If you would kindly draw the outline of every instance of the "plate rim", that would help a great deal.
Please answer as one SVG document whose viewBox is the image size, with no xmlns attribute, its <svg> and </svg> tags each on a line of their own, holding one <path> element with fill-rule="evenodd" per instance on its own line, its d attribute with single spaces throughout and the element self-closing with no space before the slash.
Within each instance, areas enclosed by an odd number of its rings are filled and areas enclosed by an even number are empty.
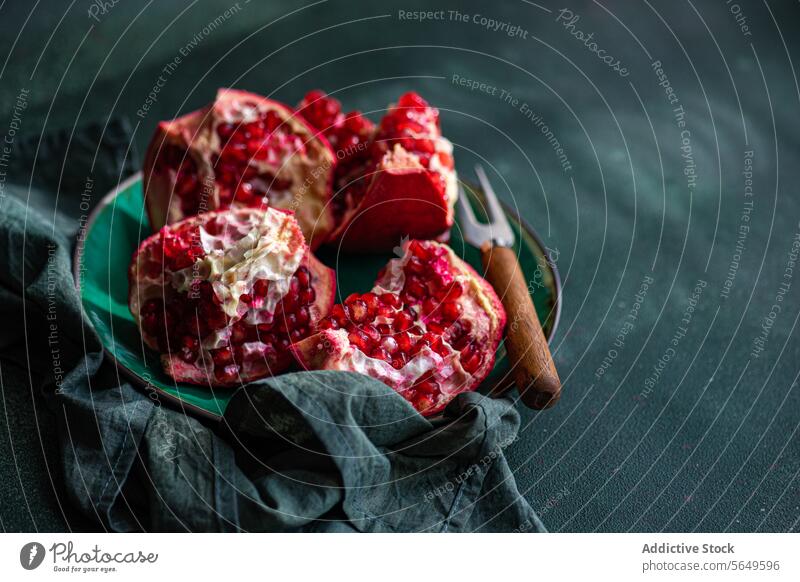
<svg viewBox="0 0 800 582">
<path fill-rule="evenodd" d="M 137 171 L 108 191 L 90 212 L 83 230 L 79 232 L 72 258 L 72 271 L 74 283 L 78 294 L 82 317 L 91 325 L 91 321 L 84 307 L 81 288 L 80 271 L 81 258 L 90 232 L 100 213 L 121 193 L 143 178 L 142 171 Z M 553 304 L 553 320 L 550 336 L 546 339 L 549 345 L 555 336 L 560 322 L 562 307 L 562 282 L 558 268 L 549 251 L 539 235 L 529 222 L 502 200 L 501 205 L 506 214 L 514 219 L 526 234 L 532 238 L 543 254 L 552 274 L 555 293 Z M 170 403 L 201 417 L 218 422 L 222 420 L 224 414 L 217 414 L 193 404 L 187 402 L 178 396 L 172 394 L 145 380 L 118 360 L 105 344 L 101 342 L 104 353 L 119 370 L 135 384 L 140 386 L 148 393 L 153 392 Z"/>
</svg>

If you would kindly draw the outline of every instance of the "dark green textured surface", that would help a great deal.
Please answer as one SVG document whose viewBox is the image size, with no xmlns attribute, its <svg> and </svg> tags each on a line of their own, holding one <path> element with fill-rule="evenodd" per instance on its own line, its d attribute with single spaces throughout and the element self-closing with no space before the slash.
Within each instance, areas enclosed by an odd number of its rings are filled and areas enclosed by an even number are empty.
<svg viewBox="0 0 800 582">
<path fill-rule="evenodd" d="M 744 36 L 724 3 L 652 2 L 648 4 L 571 2 L 579 30 L 594 34 L 598 45 L 623 61 L 631 75 L 621 79 L 554 20 L 562 4 L 511 2 L 496 4 L 458 2 L 459 10 L 517 24 L 529 32 L 526 39 L 489 31 L 470 21 L 411 22 L 398 19 L 398 10 L 433 9 L 431 3 L 322 3 L 260 29 L 295 7 L 249 2 L 199 43 L 168 80 L 145 119 L 136 116 L 164 65 L 204 27 L 233 3 L 214 0 L 187 7 L 182 3 L 120 3 L 95 24 L 77 4 L 59 25 L 67 3 L 41 2 L 24 28 L 30 5 L 3 5 L 0 44 L 9 62 L 0 72 L 0 106 L 8 118 L 20 87 L 31 89 L 20 132 L 26 136 L 125 115 L 133 122 L 136 148 L 142 152 L 156 121 L 207 103 L 216 86 L 239 86 L 295 103 L 312 85 L 334 92 L 350 106 L 374 111 L 406 89 L 417 89 L 441 109 L 444 130 L 456 146 L 457 167 L 465 175 L 481 157 L 503 197 L 556 249 L 564 283 L 562 320 L 553 347 L 566 392 L 556 409 L 540 413 L 522 410 L 521 439 L 506 451 L 520 487 L 551 531 L 636 530 L 797 530 L 800 512 L 798 436 L 798 271 L 785 279 L 793 239 L 800 229 L 800 204 L 796 194 L 800 92 L 790 58 L 797 62 L 799 12 L 794 4 L 742 3 L 752 35 Z M 2 367 L 5 415 L 0 416 L 0 519 L 5 530 L 67 528 L 53 496 L 42 451 L 48 447 L 47 425 L 35 417 L 26 376 Z M 676 118 L 650 63 L 660 60 L 685 112 L 697 177 L 697 187 L 688 191 Z M 753 150 L 754 192 L 749 228 L 729 296 L 721 297 L 743 222 L 744 150 Z M 654 277 L 638 317 L 622 347 L 613 344 L 645 275 Z M 790 284 L 759 358 L 750 355 L 782 282 Z M 549 140 L 519 109 L 525 101 L 562 145 L 573 169 L 564 172 Z M 454 74 L 504 89 L 520 100 L 518 104 L 452 84 Z M 64 184 L 57 208 L 78 221 L 81 185 Z M 650 393 L 645 386 L 680 326 L 687 327 Z M 688 326 L 680 323 L 697 280 L 707 282 Z M 612 348 L 618 354 L 600 380 L 594 375 Z M 60 167 L 37 168 L 37 179 L 58 178 Z M 24 339 L 11 332 L 9 342 Z"/>
</svg>

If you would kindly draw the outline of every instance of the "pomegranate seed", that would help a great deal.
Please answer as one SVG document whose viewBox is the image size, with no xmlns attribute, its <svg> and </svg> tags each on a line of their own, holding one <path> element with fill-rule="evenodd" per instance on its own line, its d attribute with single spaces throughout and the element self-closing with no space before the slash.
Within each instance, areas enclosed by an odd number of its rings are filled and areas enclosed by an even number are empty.
<svg viewBox="0 0 800 582">
<path fill-rule="evenodd" d="M 431 315 L 438 309 L 439 305 L 435 300 L 431 298 L 427 298 L 423 303 L 423 312 L 427 315 Z"/>
<path fill-rule="evenodd" d="M 351 320 L 356 323 L 364 323 L 371 320 L 369 310 L 366 302 L 361 299 L 356 299 L 348 303 L 347 309 L 349 312 Z"/>
<path fill-rule="evenodd" d="M 356 301 L 360 299 L 360 295 L 357 293 L 351 293 L 345 300 L 345 305 L 349 305 Z"/>
<path fill-rule="evenodd" d="M 268 280 L 264 279 L 257 279 L 253 286 L 253 292 L 256 296 L 265 297 L 267 293 L 270 284 Z"/>
<path fill-rule="evenodd" d="M 440 390 L 440 386 L 438 382 L 432 379 L 426 379 L 416 384 L 415 387 L 417 393 L 429 395 L 437 392 Z"/>
<path fill-rule="evenodd" d="M 301 325 L 305 325 L 309 323 L 310 317 L 310 313 L 307 307 L 301 307 L 296 313 L 297 322 Z"/>
<path fill-rule="evenodd" d="M 423 412 L 431 407 L 434 403 L 432 399 L 426 396 L 420 396 L 414 400 L 413 405 L 418 412 Z"/>
<path fill-rule="evenodd" d="M 422 261 L 426 261 L 431 257 L 428 251 L 420 241 L 415 240 L 410 242 L 409 249 L 415 258 L 416 257 Z"/>
<path fill-rule="evenodd" d="M 230 340 L 232 344 L 237 345 L 245 342 L 247 334 L 245 327 L 245 325 L 241 323 L 236 323 L 231 329 L 231 336 Z"/>
<path fill-rule="evenodd" d="M 451 342 L 452 347 L 456 350 L 460 351 L 464 349 L 468 345 L 470 340 L 469 336 L 465 335 L 461 335 L 452 341 Z"/>
<path fill-rule="evenodd" d="M 403 311 L 396 314 L 394 321 L 394 327 L 395 331 L 404 331 L 408 329 L 412 326 L 414 321 L 414 317 L 407 312 Z"/>
<path fill-rule="evenodd" d="M 428 322 L 427 327 L 428 331 L 432 332 L 438 335 L 445 333 L 446 329 L 443 325 L 433 322 Z"/>
<path fill-rule="evenodd" d="M 395 312 L 393 308 L 389 306 L 385 305 L 379 305 L 377 312 L 377 316 L 383 317 L 387 319 L 393 317 Z"/>
<path fill-rule="evenodd" d="M 449 301 L 444 303 L 441 310 L 443 319 L 451 322 L 457 320 L 460 316 L 463 309 L 460 303 L 453 301 Z"/>
<path fill-rule="evenodd" d="M 230 363 L 233 361 L 233 356 L 232 352 L 230 348 L 226 346 L 226 347 L 211 351 L 211 356 L 215 366 L 220 367 Z"/>
<path fill-rule="evenodd" d="M 391 334 L 392 332 L 391 326 L 389 324 L 381 323 L 376 326 L 378 331 L 379 332 L 381 336 L 386 336 Z"/>
<path fill-rule="evenodd" d="M 382 338 L 381 344 L 382 348 L 391 354 L 395 353 L 398 349 L 398 343 L 395 337 L 387 336 Z"/>
<path fill-rule="evenodd" d="M 347 315 L 342 305 L 341 304 L 337 304 L 333 306 L 331 313 L 331 318 L 336 320 L 340 327 L 344 327 L 347 322 Z"/>
<path fill-rule="evenodd" d="M 423 274 L 425 270 L 425 266 L 419 258 L 412 256 L 406 264 L 405 267 L 409 272 L 416 274 Z"/>
<path fill-rule="evenodd" d="M 395 294 L 391 293 L 384 293 L 380 295 L 380 300 L 385 304 L 392 307 L 399 308 L 402 304 L 399 297 Z"/>
<path fill-rule="evenodd" d="M 371 292 L 368 292 L 361 295 L 361 299 L 372 309 L 377 309 L 379 301 L 379 297 L 375 294 Z"/>
<path fill-rule="evenodd" d="M 395 339 L 398 345 L 398 349 L 403 353 L 409 353 L 412 348 L 412 341 L 408 333 L 399 333 Z"/>
<path fill-rule="evenodd" d="M 328 329 L 332 329 L 334 330 L 339 328 L 339 325 L 335 319 L 327 318 L 322 319 L 319 324 L 319 329 L 323 330 Z"/>
<path fill-rule="evenodd" d="M 381 340 L 381 335 L 377 328 L 370 325 L 366 325 L 362 330 L 370 339 L 371 341 L 376 343 Z"/>
<path fill-rule="evenodd" d="M 348 338 L 351 344 L 355 346 L 360 350 L 365 353 L 369 353 L 371 345 L 370 339 L 363 331 L 359 330 L 354 330 L 348 334 Z"/>
<path fill-rule="evenodd" d="M 426 293 L 426 289 L 424 285 L 415 279 L 409 279 L 406 283 L 404 290 L 410 296 L 418 299 L 424 297 Z"/>
<path fill-rule="evenodd" d="M 315 301 L 316 297 L 316 293 L 313 287 L 307 287 L 301 291 L 299 298 L 299 302 L 303 305 L 307 305 L 311 304 Z"/>
<path fill-rule="evenodd" d="M 392 359 L 391 355 L 384 349 L 379 347 L 374 349 L 370 355 L 371 358 L 378 359 L 385 361 L 390 362 Z"/>
<path fill-rule="evenodd" d="M 230 364 L 218 369 L 215 369 L 215 375 L 218 380 L 222 382 L 229 383 L 236 382 L 239 377 L 239 373 L 240 367 L 234 364 Z"/>
<path fill-rule="evenodd" d="M 301 266 L 296 272 L 295 274 L 301 287 L 308 287 L 311 281 L 311 277 L 310 272 L 307 267 Z"/>
</svg>

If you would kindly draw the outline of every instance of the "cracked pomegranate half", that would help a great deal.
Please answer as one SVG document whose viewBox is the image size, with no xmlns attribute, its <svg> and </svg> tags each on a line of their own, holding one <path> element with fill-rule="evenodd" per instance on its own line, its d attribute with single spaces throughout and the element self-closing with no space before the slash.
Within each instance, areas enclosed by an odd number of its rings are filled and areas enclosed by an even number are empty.
<svg viewBox="0 0 800 582">
<path fill-rule="evenodd" d="M 160 353 L 164 371 L 177 381 L 215 386 L 233 386 L 284 371 L 292 362 L 289 345 L 312 334 L 322 317 L 328 314 L 334 301 L 335 275 L 311 254 L 297 221 L 290 212 L 270 208 L 265 210 L 242 208 L 201 214 L 163 228 L 143 242 L 133 259 L 129 272 L 129 307 L 139 327 L 145 344 Z"/>
<path fill-rule="evenodd" d="M 145 156 L 144 173 L 145 202 L 153 230 L 202 212 L 233 207 L 273 207 L 293 210 L 313 249 L 326 239 L 334 227 L 330 206 L 331 184 L 335 159 L 329 144 L 299 116 L 283 104 L 252 93 L 229 89 L 220 89 L 214 102 L 204 108 L 174 120 L 159 123 Z"/>
<path fill-rule="evenodd" d="M 329 240 L 345 250 L 363 252 L 389 251 L 403 238 L 429 239 L 446 237 L 454 220 L 454 206 L 458 193 L 451 143 L 441 135 L 438 110 L 432 107 L 416 93 L 410 92 L 401 96 L 376 127 L 357 111 L 342 115 L 340 102 L 319 91 L 311 91 L 298 106 L 298 112 L 330 140 L 338 160 L 334 178 L 334 196 L 332 205 L 336 227 Z"/>
<path fill-rule="evenodd" d="M 404 244 L 402 257 L 390 261 L 379 277 L 371 292 L 351 295 L 343 303 L 333 306 L 330 315 L 320 321 L 318 333 L 292 345 L 291 350 L 303 368 L 356 371 L 383 381 L 405 398 L 422 414 L 430 415 L 440 411 L 458 393 L 474 390 L 493 368 L 496 350 L 501 339 L 506 320 L 504 309 L 492 287 L 446 245 L 432 241 L 412 241 Z"/>
</svg>

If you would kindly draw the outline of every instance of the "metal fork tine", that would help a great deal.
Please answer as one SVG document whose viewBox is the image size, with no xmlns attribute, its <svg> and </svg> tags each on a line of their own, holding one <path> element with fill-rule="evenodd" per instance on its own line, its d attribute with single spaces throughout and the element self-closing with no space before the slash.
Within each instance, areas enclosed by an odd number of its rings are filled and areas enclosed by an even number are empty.
<svg viewBox="0 0 800 582">
<path fill-rule="evenodd" d="M 485 195 L 488 216 L 491 221 L 489 225 L 492 231 L 492 238 L 498 244 L 502 246 L 513 246 L 515 237 L 499 201 L 484 170 L 480 164 L 476 164 L 475 170 L 482 189 Z"/>
<path fill-rule="evenodd" d="M 491 221 L 493 222 L 496 228 L 505 221 L 505 216 L 497 197 L 492 187 L 484 170 L 480 164 L 476 164 L 475 170 L 482 189 L 484 191 L 487 204 L 487 212 Z"/>
<path fill-rule="evenodd" d="M 468 221 L 473 225 L 479 225 L 480 223 L 476 217 L 462 185 L 459 185 L 459 194 L 457 202 L 464 219 Z"/>
</svg>

